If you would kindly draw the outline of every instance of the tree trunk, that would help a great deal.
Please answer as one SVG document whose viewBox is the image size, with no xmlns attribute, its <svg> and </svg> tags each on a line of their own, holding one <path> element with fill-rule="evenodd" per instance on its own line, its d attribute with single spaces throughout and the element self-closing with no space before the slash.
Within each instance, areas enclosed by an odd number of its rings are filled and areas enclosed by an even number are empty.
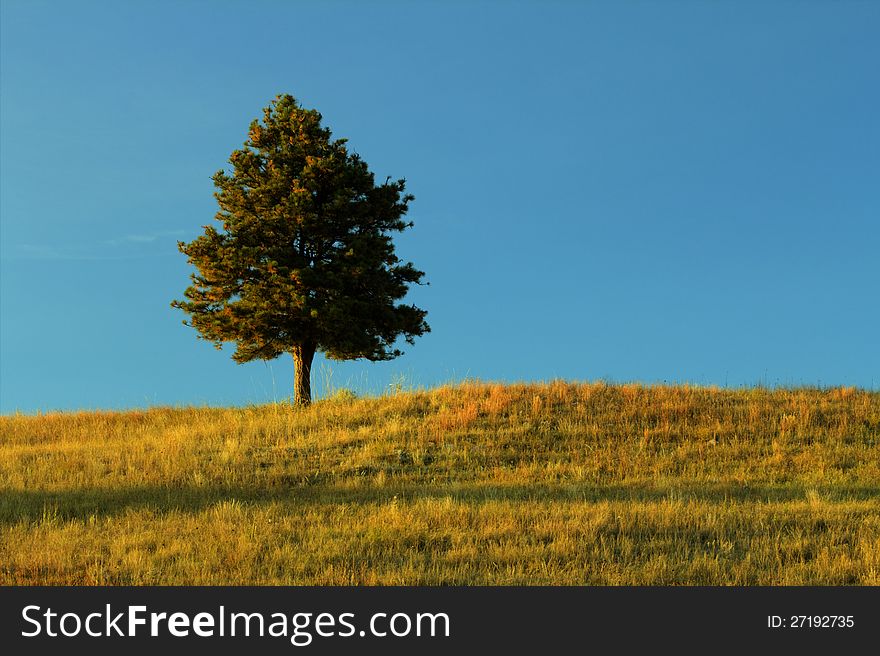
<svg viewBox="0 0 880 656">
<path fill-rule="evenodd" d="M 294 361 L 294 404 L 301 406 L 308 406 L 311 402 L 311 391 L 310 380 L 311 368 L 315 352 L 315 346 L 307 344 L 301 344 L 294 347 L 292 353 Z"/>
</svg>

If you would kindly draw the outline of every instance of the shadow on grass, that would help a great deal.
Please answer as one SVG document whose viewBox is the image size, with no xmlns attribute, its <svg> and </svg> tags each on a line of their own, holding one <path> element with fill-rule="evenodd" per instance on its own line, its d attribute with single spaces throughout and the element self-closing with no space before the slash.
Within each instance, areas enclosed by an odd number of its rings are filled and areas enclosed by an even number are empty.
<svg viewBox="0 0 880 656">
<path fill-rule="evenodd" d="M 818 498 L 831 503 L 880 499 L 880 486 L 816 486 L 799 484 L 775 485 L 701 484 L 673 484 L 666 486 L 644 483 L 598 485 L 566 484 L 503 485 L 450 483 L 434 485 L 391 484 L 384 487 L 348 488 L 325 485 L 298 486 L 281 489 L 234 487 L 137 487 L 122 489 L 80 489 L 56 491 L 22 490 L 0 490 L 0 525 L 24 522 L 86 520 L 93 516 L 101 517 L 116 516 L 131 511 L 147 510 L 156 514 L 177 513 L 197 513 L 225 501 L 235 501 L 248 506 L 276 502 L 291 506 L 383 503 L 396 498 L 403 502 L 451 498 L 459 502 L 477 504 L 501 501 L 601 502 L 649 502 L 668 501 L 722 503 L 780 503 L 806 500 L 809 492 L 818 494 Z"/>
</svg>

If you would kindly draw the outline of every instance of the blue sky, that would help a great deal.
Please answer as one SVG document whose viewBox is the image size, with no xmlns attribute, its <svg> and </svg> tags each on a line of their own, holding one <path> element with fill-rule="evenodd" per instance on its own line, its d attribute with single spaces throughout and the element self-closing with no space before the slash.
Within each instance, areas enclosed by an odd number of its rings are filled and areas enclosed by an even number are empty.
<svg viewBox="0 0 880 656">
<path fill-rule="evenodd" d="M 2 4 L 0 196 L 0 408 L 3 412 L 158 405 L 262 403 L 291 393 L 291 359 L 237 365 L 180 323 L 184 315 L 168 306 L 187 286 L 189 268 L 175 241 L 194 238 L 216 213 L 211 176 L 244 141 L 248 124 L 282 91 L 321 111 L 327 125 L 365 159 L 378 177 L 407 177 L 414 228 L 398 239 L 398 253 L 425 271 L 430 284 L 407 297 L 428 311 L 432 331 L 392 362 L 315 363 L 314 383 L 378 392 L 395 380 L 426 386 L 469 377 L 491 380 L 597 379 L 727 385 L 880 385 L 880 68 L 880 2 L 529 2 L 507 3 L 179 2 L 45 2 L 5 0 Z"/>
</svg>

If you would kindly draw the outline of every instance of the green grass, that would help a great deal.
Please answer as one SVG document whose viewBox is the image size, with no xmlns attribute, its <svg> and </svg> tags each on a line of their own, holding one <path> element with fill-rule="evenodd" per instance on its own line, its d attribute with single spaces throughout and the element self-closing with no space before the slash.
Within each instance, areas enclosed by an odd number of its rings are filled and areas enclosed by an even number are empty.
<svg viewBox="0 0 880 656">
<path fill-rule="evenodd" d="M 852 389 L 724 389 L 555 382 L 543 385 L 466 384 L 368 399 L 342 394 L 304 409 L 275 405 L 240 409 L 160 408 L 137 412 L 59 413 L 0 417 L 0 584 L 576 584 L 827 585 L 880 584 L 880 393 Z"/>
</svg>

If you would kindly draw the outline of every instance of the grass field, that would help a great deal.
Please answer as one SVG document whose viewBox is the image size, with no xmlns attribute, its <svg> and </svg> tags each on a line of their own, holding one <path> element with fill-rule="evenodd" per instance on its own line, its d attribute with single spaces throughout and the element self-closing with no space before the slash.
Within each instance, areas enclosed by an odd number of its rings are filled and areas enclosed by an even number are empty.
<svg viewBox="0 0 880 656">
<path fill-rule="evenodd" d="M 699 387 L 553 383 L 541 385 L 466 384 L 358 400 L 343 392 L 303 410 L 279 404 L 237 409 L 193 408 L 3 416 L 0 421 L 0 584 L 603 584 L 880 585 L 880 393 L 849 388 L 720 390 Z"/>
</svg>

